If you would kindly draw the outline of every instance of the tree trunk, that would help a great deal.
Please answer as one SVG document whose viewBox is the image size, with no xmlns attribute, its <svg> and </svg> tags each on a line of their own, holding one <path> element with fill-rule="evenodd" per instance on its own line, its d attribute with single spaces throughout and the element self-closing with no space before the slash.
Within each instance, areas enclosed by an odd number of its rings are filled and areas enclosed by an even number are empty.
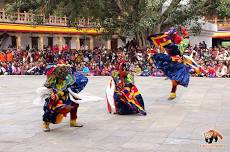
<svg viewBox="0 0 230 152">
<path fill-rule="evenodd" d="M 136 40 L 137 40 L 140 47 L 142 47 L 142 41 L 138 32 L 135 33 Z"/>
<path fill-rule="evenodd" d="M 149 28 L 145 31 L 147 32 L 147 36 L 151 35 L 152 34 L 150 29 Z"/>
<path fill-rule="evenodd" d="M 140 32 L 140 34 L 142 42 L 142 47 L 145 47 L 146 45 L 146 39 L 147 39 L 144 32 L 142 32 L 144 31 Z"/>
<path fill-rule="evenodd" d="M 161 32 L 161 24 L 158 24 L 158 25 L 154 27 L 152 31 L 154 33 L 152 34 L 157 34 Z"/>
</svg>

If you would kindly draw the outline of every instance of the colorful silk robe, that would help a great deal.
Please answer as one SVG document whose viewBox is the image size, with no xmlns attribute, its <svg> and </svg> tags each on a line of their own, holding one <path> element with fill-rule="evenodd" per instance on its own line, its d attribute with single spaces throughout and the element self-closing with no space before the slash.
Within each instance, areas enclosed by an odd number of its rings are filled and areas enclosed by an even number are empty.
<svg viewBox="0 0 230 152">
<path fill-rule="evenodd" d="M 67 113 L 71 111 L 71 105 L 73 101 L 70 100 L 69 93 L 69 88 L 72 92 L 77 93 L 79 93 L 85 87 L 88 82 L 88 78 L 81 74 L 76 72 L 72 74 L 71 70 L 70 73 L 66 73 L 65 79 L 61 79 L 58 77 L 52 72 L 51 74 L 47 75 L 47 80 L 45 84 L 45 87 L 52 89 L 52 93 L 49 97 L 45 99 L 45 103 L 43 109 L 44 110 L 43 121 L 48 122 L 54 123 L 55 124 L 60 123 L 62 119 Z M 53 71 L 55 70 L 54 68 Z"/>
<path fill-rule="evenodd" d="M 125 76 L 124 77 L 124 82 L 121 81 L 120 73 L 117 71 L 113 71 L 112 76 L 116 86 L 115 88 L 114 95 L 114 99 L 116 111 L 117 113 L 122 115 L 133 114 L 137 114 L 146 115 L 145 109 L 144 106 L 144 102 L 142 97 L 136 86 L 134 84 L 134 79 L 133 75 L 129 73 Z"/>
</svg>

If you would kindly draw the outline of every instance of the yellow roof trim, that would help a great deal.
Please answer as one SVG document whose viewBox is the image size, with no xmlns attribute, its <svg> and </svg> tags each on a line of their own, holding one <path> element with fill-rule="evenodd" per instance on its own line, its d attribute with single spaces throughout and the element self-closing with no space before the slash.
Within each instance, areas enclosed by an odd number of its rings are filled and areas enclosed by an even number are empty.
<svg viewBox="0 0 230 152">
<path fill-rule="evenodd" d="M 27 32 L 44 33 L 51 33 L 71 34 L 80 34 L 78 35 L 84 34 L 95 35 L 100 34 L 102 33 L 102 29 L 90 28 L 83 28 L 79 29 L 72 27 L 53 26 L 37 25 L 20 24 L 16 24 L 0 23 L 0 31 L 15 32 Z"/>
<path fill-rule="evenodd" d="M 218 33 L 214 33 L 212 36 L 212 38 L 228 38 L 229 37 L 230 39 L 230 32 L 216 32 Z"/>
</svg>

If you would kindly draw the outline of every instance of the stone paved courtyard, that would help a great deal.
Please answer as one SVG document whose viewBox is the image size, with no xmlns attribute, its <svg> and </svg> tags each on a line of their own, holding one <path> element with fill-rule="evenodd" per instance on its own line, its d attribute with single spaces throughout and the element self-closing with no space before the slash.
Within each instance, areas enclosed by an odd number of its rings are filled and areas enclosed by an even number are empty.
<svg viewBox="0 0 230 152">
<path fill-rule="evenodd" d="M 45 76 L 0 76 L 0 152 L 99 152 L 207 152 L 230 152 L 230 79 L 220 79 L 192 78 L 188 88 L 179 87 L 178 92 L 178 98 L 173 101 L 168 101 L 167 97 L 170 90 L 170 81 L 163 78 L 141 77 L 136 77 L 136 84 L 143 96 L 146 106 L 147 116 L 126 116 L 112 115 L 107 112 L 106 104 L 105 100 L 98 102 L 81 103 L 79 110 L 79 121 L 84 124 L 84 128 L 70 128 L 68 124 L 68 117 L 60 124 L 51 126 L 52 131 L 48 133 L 43 132 L 41 128 L 42 121 L 42 106 L 33 104 L 36 94 L 35 90 L 42 85 L 45 80 Z M 105 89 L 110 77 L 91 77 L 89 82 L 83 93 L 101 97 L 105 99 Z M 206 144 L 202 134 L 210 129 L 215 129 L 223 135 L 224 139 L 210 145 Z"/>
</svg>

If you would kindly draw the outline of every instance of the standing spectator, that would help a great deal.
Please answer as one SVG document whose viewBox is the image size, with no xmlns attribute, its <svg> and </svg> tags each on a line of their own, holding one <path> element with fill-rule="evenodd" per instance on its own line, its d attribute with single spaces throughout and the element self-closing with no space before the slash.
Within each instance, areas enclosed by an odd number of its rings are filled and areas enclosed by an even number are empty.
<svg viewBox="0 0 230 152">
<path fill-rule="evenodd" d="M 211 53 L 212 55 L 212 59 L 215 60 L 216 60 L 219 54 L 219 52 L 218 48 L 215 47 L 212 51 Z"/>
<path fill-rule="evenodd" d="M 203 41 L 202 46 L 203 49 L 207 49 L 207 43 L 206 45 L 205 41 Z"/>
<path fill-rule="evenodd" d="M 13 60 L 13 52 L 10 50 L 8 50 L 6 56 L 7 62 L 12 62 Z"/>
<path fill-rule="evenodd" d="M 6 55 L 2 50 L 0 53 L 0 62 L 6 62 Z"/>
</svg>

